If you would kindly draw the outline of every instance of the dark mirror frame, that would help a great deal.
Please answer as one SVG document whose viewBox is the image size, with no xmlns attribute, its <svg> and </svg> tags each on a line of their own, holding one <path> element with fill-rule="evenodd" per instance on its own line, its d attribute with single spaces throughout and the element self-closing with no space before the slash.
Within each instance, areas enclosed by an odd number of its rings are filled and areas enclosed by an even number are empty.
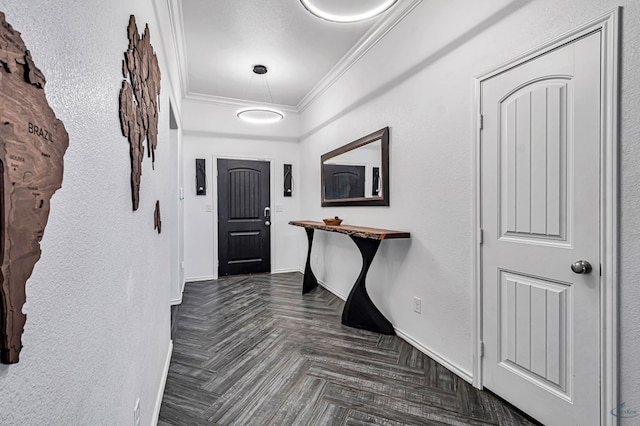
<svg viewBox="0 0 640 426">
<path fill-rule="evenodd" d="M 389 206 L 389 126 L 379 130 L 350 143 L 322 155 L 321 158 L 321 199 L 322 207 L 339 206 Z M 329 159 L 376 141 L 381 139 L 381 163 L 382 197 L 375 197 L 349 198 L 334 200 L 329 200 L 325 199 L 324 170 L 324 162 Z"/>
</svg>

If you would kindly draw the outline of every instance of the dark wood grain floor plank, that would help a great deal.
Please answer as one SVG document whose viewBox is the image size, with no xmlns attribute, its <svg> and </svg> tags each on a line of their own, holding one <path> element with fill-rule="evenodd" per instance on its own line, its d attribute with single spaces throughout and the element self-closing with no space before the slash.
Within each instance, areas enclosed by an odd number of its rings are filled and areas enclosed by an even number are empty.
<svg viewBox="0 0 640 426">
<path fill-rule="evenodd" d="M 320 287 L 305 295 L 300 294 L 302 275 L 298 273 L 227 277 L 216 281 L 188 283 L 180 309 L 173 310 L 178 319 L 174 325 L 174 349 L 159 419 L 160 426 L 243 425 L 378 425 L 383 426 L 418 425 L 491 425 L 528 426 L 534 424 L 490 393 L 479 391 L 401 339 L 346 327 L 340 323 L 344 302 Z"/>
<path fill-rule="evenodd" d="M 313 415 L 315 404 L 310 404 L 309 401 L 322 401 L 326 385 L 326 381 L 309 376 L 305 376 L 292 388 L 287 397 L 276 413 L 271 419 L 269 424 L 278 425 L 307 425 Z"/>
</svg>

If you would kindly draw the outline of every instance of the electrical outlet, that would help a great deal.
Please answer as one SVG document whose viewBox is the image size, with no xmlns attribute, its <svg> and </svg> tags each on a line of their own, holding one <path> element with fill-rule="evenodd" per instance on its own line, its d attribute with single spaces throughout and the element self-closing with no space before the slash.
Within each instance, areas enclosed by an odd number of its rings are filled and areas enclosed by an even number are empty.
<svg viewBox="0 0 640 426">
<path fill-rule="evenodd" d="M 212 205 L 208 205 L 207 203 L 206 208 L 206 212 L 212 212 Z"/>
<path fill-rule="evenodd" d="M 137 398 L 135 405 L 134 412 L 134 426 L 140 426 L 140 398 Z"/>
<path fill-rule="evenodd" d="M 417 297 L 414 296 L 413 300 L 414 310 L 415 313 L 421 314 L 421 299 Z"/>
</svg>

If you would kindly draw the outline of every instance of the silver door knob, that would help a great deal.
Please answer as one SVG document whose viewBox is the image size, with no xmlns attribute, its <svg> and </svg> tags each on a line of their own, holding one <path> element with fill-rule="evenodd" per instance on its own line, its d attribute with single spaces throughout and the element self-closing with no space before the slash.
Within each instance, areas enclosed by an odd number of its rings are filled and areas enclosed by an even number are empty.
<svg viewBox="0 0 640 426">
<path fill-rule="evenodd" d="M 581 274 L 587 274 L 591 272 L 592 268 L 591 264 L 587 261 L 583 260 L 578 260 L 571 265 L 571 268 L 574 273 Z"/>
<path fill-rule="evenodd" d="M 270 224 L 271 224 L 269 220 L 266 220 L 265 223 L 266 226 L 270 226 Z"/>
</svg>

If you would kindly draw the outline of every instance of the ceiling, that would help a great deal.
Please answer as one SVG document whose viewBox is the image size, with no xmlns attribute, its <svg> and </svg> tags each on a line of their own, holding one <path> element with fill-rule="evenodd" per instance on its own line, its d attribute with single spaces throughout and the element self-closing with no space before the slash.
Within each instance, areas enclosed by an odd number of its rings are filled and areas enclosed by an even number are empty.
<svg viewBox="0 0 640 426">
<path fill-rule="evenodd" d="M 182 25 L 184 40 L 183 68 L 186 75 L 187 96 L 225 98 L 262 102 L 298 108 L 301 102 L 328 73 L 353 49 L 358 49 L 396 11 L 405 0 L 401 0 L 387 12 L 377 17 L 357 23 L 334 23 L 320 19 L 308 12 L 298 0 L 181 0 Z M 326 2 L 330 7 L 339 7 L 350 2 L 382 3 L 382 0 L 312 0 L 318 3 Z M 265 88 L 263 77 L 253 74 L 252 69 L 257 63 L 268 67 L 267 79 L 271 96 Z"/>
</svg>

